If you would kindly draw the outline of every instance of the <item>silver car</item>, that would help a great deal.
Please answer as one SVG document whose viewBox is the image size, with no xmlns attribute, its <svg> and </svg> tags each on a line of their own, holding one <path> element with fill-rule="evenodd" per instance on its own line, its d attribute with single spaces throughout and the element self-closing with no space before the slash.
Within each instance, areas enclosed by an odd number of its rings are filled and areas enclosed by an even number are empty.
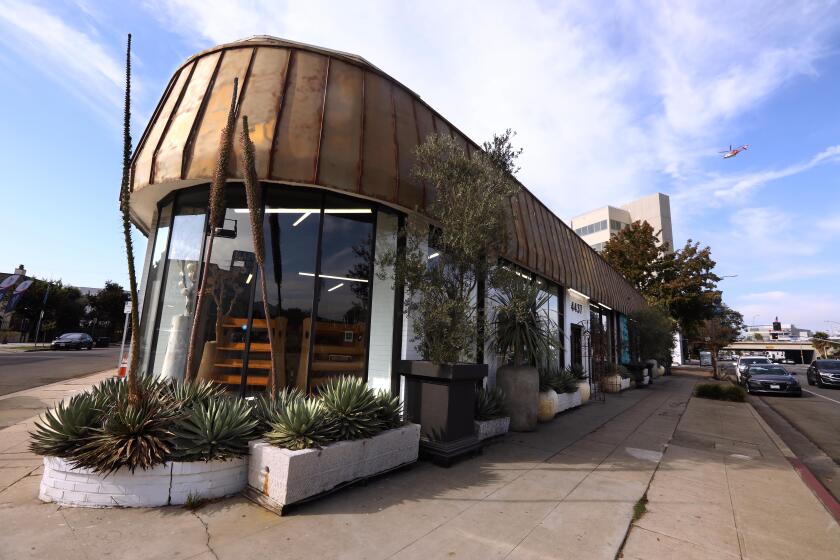
<svg viewBox="0 0 840 560">
<path fill-rule="evenodd" d="M 768 364 L 772 365 L 772 361 L 768 358 L 764 356 L 741 356 L 736 363 L 736 376 L 738 383 L 743 383 L 743 374 L 745 373 L 749 366 L 759 364 Z"/>
</svg>

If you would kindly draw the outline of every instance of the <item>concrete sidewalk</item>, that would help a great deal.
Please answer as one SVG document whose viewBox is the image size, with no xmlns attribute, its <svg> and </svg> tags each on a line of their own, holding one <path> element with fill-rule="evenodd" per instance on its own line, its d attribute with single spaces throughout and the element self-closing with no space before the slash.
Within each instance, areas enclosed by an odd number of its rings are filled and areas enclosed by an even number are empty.
<svg viewBox="0 0 840 560">
<path fill-rule="evenodd" d="M 426 462 L 292 509 L 282 519 L 239 497 L 208 504 L 194 512 L 179 508 L 98 510 L 63 508 L 37 501 L 41 460 L 25 451 L 30 420 L 0 431 L 0 460 L 21 469 L 5 477 L 0 492 L 0 558 L 195 558 L 237 558 L 274 556 L 288 558 L 615 558 L 630 525 L 634 504 L 643 495 L 688 400 L 695 378 L 678 376 L 658 381 L 649 388 L 608 396 L 605 403 L 595 402 L 564 414 L 530 434 L 512 434 L 487 448 L 484 454 L 444 470 Z M 43 400 L 60 391 L 56 386 L 37 399 Z M 67 393 L 79 388 L 66 386 Z"/>
<path fill-rule="evenodd" d="M 751 405 L 744 403 L 729 403 L 693 398 L 683 416 L 647 493 L 647 512 L 634 523 L 623 550 L 623 559 L 759 558 L 764 559 L 840 559 L 840 527 L 801 479 L 784 455 L 784 445 L 760 418 Z"/>
</svg>

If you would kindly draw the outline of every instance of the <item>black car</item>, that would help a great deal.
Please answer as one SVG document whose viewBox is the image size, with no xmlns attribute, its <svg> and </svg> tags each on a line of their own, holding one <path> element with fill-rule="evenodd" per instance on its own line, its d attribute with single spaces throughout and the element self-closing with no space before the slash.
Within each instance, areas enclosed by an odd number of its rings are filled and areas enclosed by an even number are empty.
<svg viewBox="0 0 840 560">
<path fill-rule="evenodd" d="M 85 333 L 68 333 L 60 336 L 52 342 L 51 347 L 53 350 L 64 349 L 73 349 L 80 350 L 84 348 L 89 350 L 93 348 L 94 342 L 91 336 Z"/>
<path fill-rule="evenodd" d="M 802 396 L 802 389 L 796 378 L 783 367 L 775 364 L 757 364 L 749 366 L 744 374 L 742 374 L 743 384 L 749 393 L 780 394 L 784 394 L 798 396 Z"/>
<path fill-rule="evenodd" d="M 840 386 L 840 360 L 834 359 L 819 359 L 812 362 L 806 373 L 807 382 L 811 385 L 815 384 L 819 387 L 833 387 Z"/>
</svg>

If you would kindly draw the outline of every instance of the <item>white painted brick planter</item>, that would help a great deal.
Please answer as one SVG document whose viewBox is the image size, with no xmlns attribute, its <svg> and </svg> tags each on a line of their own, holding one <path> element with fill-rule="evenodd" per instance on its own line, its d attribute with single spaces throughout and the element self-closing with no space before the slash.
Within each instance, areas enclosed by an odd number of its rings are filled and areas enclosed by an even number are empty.
<svg viewBox="0 0 840 560">
<path fill-rule="evenodd" d="M 133 474 L 126 468 L 122 468 L 114 473 L 107 475 L 96 473 L 89 469 L 71 467 L 65 460 L 54 457 L 44 457 L 44 471 L 40 485 L 39 498 L 43 501 L 56 503 L 63 506 L 84 507 L 152 507 L 185 504 L 190 493 L 203 499 L 212 499 L 234 494 L 243 490 L 247 482 L 247 457 L 225 461 L 170 462 L 145 470 L 137 469 Z"/>
<path fill-rule="evenodd" d="M 628 377 L 627 379 L 623 378 L 622 378 L 620 382 L 620 390 L 625 390 L 630 388 L 631 386 L 631 381 Z"/>
<path fill-rule="evenodd" d="M 420 432 L 419 424 L 410 424 L 382 433 L 367 439 L 335 442 L 322 448 L 293 451 L 273 446 L 261 440 L 250 442 L 250 464 L 248 470 L 249 496 L 275 511 L 282 512 L 283 507 L 325 492 L 345 483 L 375 475 L 416 461 L 418 457 Z"/>
<path fill-rule="evenodd" d="M 558 413 L 568 409 L 580 406 L 582 402 L 580 390 L 579 389 L 573 393 L 557 393 L 557 409 Z"/>
<path fill-rule="evenodd" d="M 505 434 L 509 431 L 510 417 L 503 417 L 484 421 L 474 420 L 475 434 L 480 441 Z"/>
</svg>

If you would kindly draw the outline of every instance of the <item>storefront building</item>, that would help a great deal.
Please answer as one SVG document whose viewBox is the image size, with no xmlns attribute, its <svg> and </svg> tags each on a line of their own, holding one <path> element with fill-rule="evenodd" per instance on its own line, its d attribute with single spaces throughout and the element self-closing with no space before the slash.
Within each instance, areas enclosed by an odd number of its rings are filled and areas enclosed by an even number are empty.
<svg viewBox="0 0 840 560">
<path fill-rule="evenodd" d="M 404 86 L 357 56 L 267 37 L 258 37 L 212 48 L 189 59 L 176 71 L 138 144 L 132 164 L 131 219 L 149 238 L 143 277 L 140 355 L 143 370 L 162 377 L 183 378 L 198 289 L 205 291 L 195 374 L 248 392 L 264 388 L 271 365 L 270 342 L 276 347 L 274 367 L 284 382 L 309 391 L 334 375 L 359 375 L 375 388 L 399 389 L 395 361 L 416 356 L 395 287 L 375 272 L 376 254 L 397 248 L 398 230 L 411 220 L 430 221 L 428 214 L 436 195 L 432 187 L 417 182 L 411 175 L 415 148 L 430 134 L 450 134 L 470 155 L 480 148 Z M 645 305 L 642 297 L 596 253 L 524 187 L 510 202 L 510 235 L 504 261 L 550 294 L 544 309 L 561 341 L 560 365 L 593 365 L 592 334 L 595 329 L 606 342 L 605 359 L 616 363 L 626 352 L 627 314 Z M 241 151 L 237 141 L 230 164 L 225 217 L 215 230 L 206 286 L 199 286 L 204 252 L 208 250 L 207 196 L 217 159 L 220 132 L 226 120 L 235 78 L 239 80 L 238 116 L 247 115 L 256 152 L 257 173 L 263 189 L 263 215 L 269 318 L 264 315 L 242 178 Z M 484 360 L 494 366 L 492 352 L 485 351 Z M 268 341 L 268 324 L 275 340 Z"/>
</svg>

